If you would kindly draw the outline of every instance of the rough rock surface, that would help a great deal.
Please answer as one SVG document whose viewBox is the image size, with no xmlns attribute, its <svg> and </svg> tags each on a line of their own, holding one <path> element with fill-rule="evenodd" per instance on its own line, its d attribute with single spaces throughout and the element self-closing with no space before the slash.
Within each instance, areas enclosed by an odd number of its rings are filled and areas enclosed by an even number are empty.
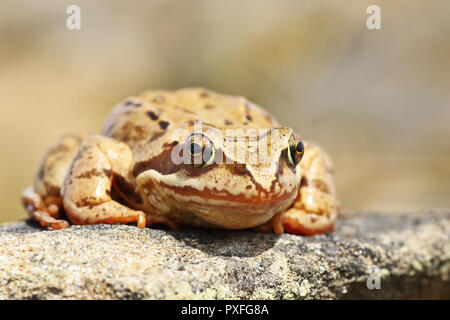
<svg viewBox="0 0 450 320">
<path fill-rule="evenodd" d="M 338 224 L 336 234 L 305 237 L 286 234 L 280 236 L 254 233 L 249 231 L 189 230 L 173 232 L 148 228 L 141 230 L 133 226 L 117 225 L 73 226 L 61 231 L 43 231 L 35 222 L 23 221 L 0 226 L 0 299 L 36 298 L 41 299 L 67 298 L 96 299 L 144 299 L 281 299 L 378 298 L 450 298 L 450 212 L 431 211 L 396 215 L 368 214 L 358 215 L 347 212 Z M 366 282 L 372 272 L 371 265 L 379 267 L 381 289 L 368 289 Z M 376 285 L 376 275 L 369 282 Z"/>
</svg>

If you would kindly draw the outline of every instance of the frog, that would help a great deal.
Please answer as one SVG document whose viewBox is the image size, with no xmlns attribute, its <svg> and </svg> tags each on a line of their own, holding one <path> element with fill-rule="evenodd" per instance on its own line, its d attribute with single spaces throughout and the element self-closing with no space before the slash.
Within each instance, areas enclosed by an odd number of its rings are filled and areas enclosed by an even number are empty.
<svg viewBox="0 0 450 320">
<path fill-rule="evenodd" d="M 173 90 L 149 90 L 121 101 L 107 115 L 100 134 L 77 133 L 64 135 L 49 147 L 42 160 L 32 186 L 26 187 L 22 194 L 22 203 L 32 219 L 49 229 L 63 229 L 73 225 L 108 224 L 131 224 L 140 228 L 161 226 L 174 230 L 185 228 L 228 229 L 232 230 L 249 229 L 259 232 L 286 233 L 309 236 L 334 231 L 340 205 L 336 195 L 333 161 L 323 148 L 308 139 L 302 139 L 290 128 L 282 125 L 266 110 L 242 96 L 221 94 L 205 88 L 196 87 Z M 256 149 L 267 149 L 264 161 L 255 160 Z M 244 142 L 236 147 L 236 141 Z"/>
</svg>

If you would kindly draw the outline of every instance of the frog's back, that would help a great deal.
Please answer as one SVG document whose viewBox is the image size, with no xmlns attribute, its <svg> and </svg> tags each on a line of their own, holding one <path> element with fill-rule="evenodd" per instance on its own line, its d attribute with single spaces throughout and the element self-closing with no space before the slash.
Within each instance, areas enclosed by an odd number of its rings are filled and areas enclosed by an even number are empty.
<svg viewBox="0 0 450 320">
<path fill-rule="evenodd" d="M 159 154 L 168 140 L 169 135 L 175 130 L 181 127 L 187 127 L 195 121 L 201 121 L 203 124 L 221 129 L 244 128 L 268 129 L 279 126 L 274 117 L 260 107 L 250 102 L 243 97 L 219 94 L 203 88 L 186 88 L 174 91 L 153 90 L 147 91 L 136 97 L 131 97 L 118 104 L 107 117 L 103 129 L 103 134 L 127 143 L 134 151 L 135 156 L 142 152 L 146 153 L 145 157 Z"/>
<path fill-rule="evenodd" d="M 186 88 L 175 91 L 146 91 L 138 97 L 159 110 L 162 116 L 164 114 L 174 122 L 179 124 L 195 120 L 199 120 L 203 122 L 214 126 L 218 128 L 237 127 L 262 128 L 271 128 L 278 125 L 276 121 L 270 114 L 260 107 L 250 102 L 242 96 L 233 96 L 220 94 L 203 88 Z"/>
</svg>

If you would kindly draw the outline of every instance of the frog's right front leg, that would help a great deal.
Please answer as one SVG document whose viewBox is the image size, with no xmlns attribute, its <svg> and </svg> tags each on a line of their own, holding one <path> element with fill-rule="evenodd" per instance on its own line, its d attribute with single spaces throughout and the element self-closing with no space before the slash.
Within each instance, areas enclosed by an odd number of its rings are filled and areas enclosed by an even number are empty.
<svg viewBox="0 0 450 320">
<path fill-rule="evenodd" d="M 116 175 L 127 176 L 132 162 L 132 153 L 129 147 L 125 144 L 116 140 L 106 137 L 97 135 L 93 135 L 84 139 L 72 163 L 68 173 L 64 181 L 62 188 L 63 203 L 66 214 L 74 224 L 88 224 L 107 223 L 112 224 L 118 222 L 123 223 L 136 222 L 139 228 L 144 228 L 146 225 L 146 216 L 144 212 L 131 209 L 111 199 L 111 192 L 113 176 Z"/>
</svg>

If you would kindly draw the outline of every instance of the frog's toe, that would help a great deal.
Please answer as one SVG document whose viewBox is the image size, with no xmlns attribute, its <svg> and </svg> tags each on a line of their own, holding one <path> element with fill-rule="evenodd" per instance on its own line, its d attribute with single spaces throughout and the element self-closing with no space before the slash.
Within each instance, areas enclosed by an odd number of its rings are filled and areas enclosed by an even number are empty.
<svg viewBox="0 0 450 320">
<path fill-rule="evenodd" d="M 34 191 L 33 187 L 30 186 L 25 189 L 22 193 L 22 199 L 24 206 L 28 209 L 26 210 L 30 211 L 30 209 L 37 210 L 44 208 L 44 204 L 42 200 L 41 196 Z"/>
<path fill-rule="evenodd" d="M 41 196 L 35 192 L 32 187 L 28 187 L 23 191 L 22 196 L 22 200 L 25 207 L 30 215 L 31 218 L 37 221 L 44 227 L 48 226 L 54 229 L 61 229 L 69 227 L 69 224 L 66 220 L 58 219 L 60 212 L 60 207 L 56 204 L 45 205 L 43 200 Z"/>
<path fill-rule="evenodd" d="M 283 214 L 281 223 L 285 232 L 301 235 L 312 235 L 321 234 L 334 231 L 334 226 L 337 214 L 336 212 L 330 212 L 321 214 L 311 213 L 296 208 L 292 208 Z"/>
<path fill-rule="evenodd" d="M 50 215 L 47 211 L 43 210 L 35 210 L 31 212 L 31 216 L 36 220 L 44 227 L 48 226 L 52 228 L 57 230 L 60 229 L 68 228 L 69 224 L 66 220 L 56 219 Z"/>
</svg>

